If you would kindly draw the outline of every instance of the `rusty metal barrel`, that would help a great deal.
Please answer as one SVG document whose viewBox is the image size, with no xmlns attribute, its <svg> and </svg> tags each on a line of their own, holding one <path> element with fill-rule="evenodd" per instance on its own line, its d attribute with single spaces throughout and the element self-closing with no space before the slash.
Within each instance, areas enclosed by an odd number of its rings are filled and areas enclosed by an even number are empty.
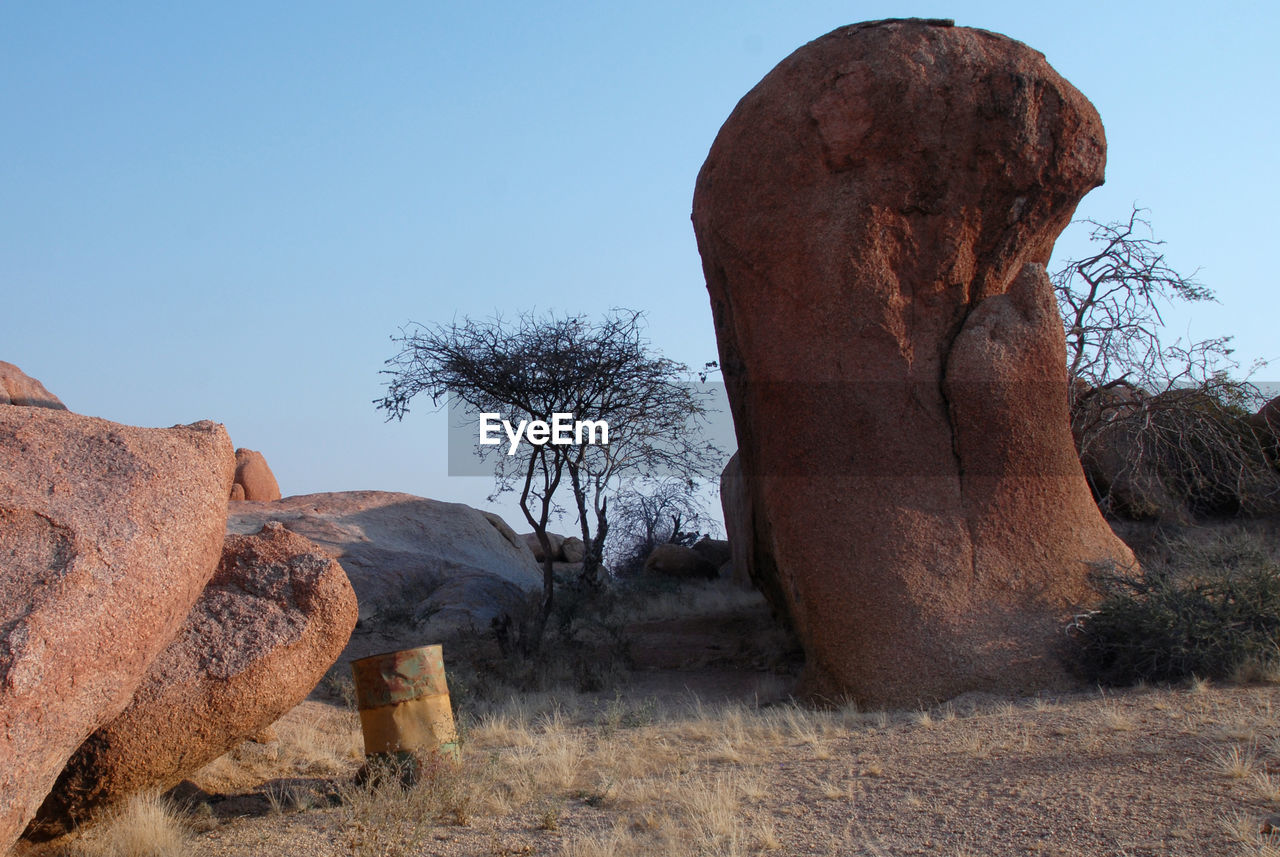
<svg viewBox="0 0 1280 857">
<path fill-rule="evenodd" d="M 458 740 L 447 687 L 441 645 L 431 645 L 417 648 L 380 654 L 356 660 L 351 663 L 366 752 L 370 758 L 385 757 L 404 760 L 435 750 L 457 759 Z"/>
</svg>

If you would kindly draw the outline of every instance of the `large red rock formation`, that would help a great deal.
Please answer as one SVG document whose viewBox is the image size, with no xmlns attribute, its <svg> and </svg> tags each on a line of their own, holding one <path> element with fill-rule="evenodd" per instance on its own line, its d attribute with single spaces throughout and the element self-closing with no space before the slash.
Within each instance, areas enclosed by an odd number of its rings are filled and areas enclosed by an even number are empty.
<svg viewBox="0 0 1280 857">
<path fill-rule="evenodd" d="M 807 655 L 805 689 L 813 696 L 850 696 L 869 704 L 913 704 L 975 689 L 1027 690 L 1068 680 L 1053 651 L 1072 610 L 1093 598 L 1086 578 L 1089 562 L 1133 560 L 1099 515 L 1075 457 L 1066 410 L 1064 342 L 1044 264 L 1082 195 L 1102 182 L 1106 146 L 1100 121 L 1091 104 L 1030 48 L 1001 35 L 929 21 L 882 21 L 841 28 L 797 50 L 742 99 L 722 128 L 698 177 L 693 212 L 745 474 L 753 499 L 754 561 L 772 563 Z"/>
<path fill-rule="evenodd" d="M 167 429 L 135 428 L 58 410 L 30 407 L 0 407 L 0 853 L 5 853 L 39 807 L 68 758 L 92 731 L 121 714 L 153 660 L 175 635 L 217 565 L 221 551 L 234 461 L 231 444 L 222 426 L 207 422 Z"/>
<path fill-rule="evenodd" d="M 65 824 L 84 820 L 93 809 L 115 803 L 146 788 L 167 788 L 268 725 L 302 701 L 343 651 L 357 620 L 356 596 L 341 566 L 306 539 L 271 521 L 256 535 L 226 535 L 221 562 L 174 641 L 156 658 L 126 711 L 91 736 L 72 757 L 38 814 L 44 830 L 58 830 Z"/>
</svg>

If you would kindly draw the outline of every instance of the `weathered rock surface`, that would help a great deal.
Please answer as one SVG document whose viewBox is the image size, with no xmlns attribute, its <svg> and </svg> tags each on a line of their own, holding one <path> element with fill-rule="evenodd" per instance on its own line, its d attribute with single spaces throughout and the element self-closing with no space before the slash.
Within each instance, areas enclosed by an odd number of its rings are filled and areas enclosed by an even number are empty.
<svg viewBox="0 0 1280 857">
<path fill-rule="evenodd" d="M 345 647 L 357 620 L 357 599 L 340 565 L 304 538 L 271 521 L 257 535 L 226 535 L 220 564 L 173 642 L 156 658 L 124 713 L 93 733 L 71 758 L 39 813 L 37 821 L 50 828 L 82 821 L 91 810 L 116 803 L 141 789 L 169 787 L 276 720 L 304 699 Z"/>
<path fill-rule="evenodd" d="M 1250 420 L 1251 423 L 1260 429 L 1267 431 L 1273 437 L 1280 438 L 1280 397 L 1275 397 L 1266 402 Z"/>
<path fill-rule="evenodd" d="M 550 547 L 552 561 L 564 561 L 563 549 L 565 540 L 564 536 L 548 531 L 547 536 Z M 538 563 L 547 558 L 536 533 L 528 533 L 520 535 Z"/>
<path fill-rule="evenodd" d="M 690 547 L 665 542 L 656 546 L 646 559 L 644 569 L 645 575 L 657 575 L 682 579 L 713 579 L 717 577 L 719 570 L 718 566 L 706 560 Z"/>
<path fill-rule="evenodd" d="M 235 450 L 236 464 L 235 485 L 240 487 L 239 493 L 233 489 L 231 499 L 250 501 L 271 501 L 281 499 L 281 492 L 276 479 L 265 458 L 260 452 L 245 448 L 239 448 Z"/>
<path fill-rule="evenodd" d="M 723 469 L 720 482 L 720 498 L 726 533 L 730 548 L 733 579 L 739 586 L 755 587 L 765 594 L 776 612 L 786 610 L 785 601 L 779 592 L 772 598 L 764 586 L 754 580 L 752 553 L 755 542 L 751 498 L 743 481 L 737 451 L 730 458 Z"/>
<path fill-rule="evenodd" d="M 1269 517 L 1280 513 L 1280 472 L 1276 466 L 1276 439 L 1268 428 L 1264 409 L 1257 415 L 1242 416 L 1203 392 L 1193 389 L 1172 389 L 1152 395 L 1122 386 L 1111 390 L 1093 392 L 1076 411 L 1076 440 L 1085 474 L 1102 511 L 1111 519 L 1152 520 L 1179 526 L 1221 518 Z"/>
<path fill-rule="evenodd" d="M 485 510 L 478 510 L 483 517 L 512 545 L 521 553 L 529 550 L 524 538 L 517 534 L 506 522 L 503 518 L 495 513 Z"/>
<path fill-rule="evenodd" d="M 11 363 L 0 361 L 0 405 L 9 404 L 18 406 L 37 407 L 61 410 L 66 410 L 66 406 L 53 394 L 46 389 L 41 382 L 27 375 L 18 367 Z"/>
<path fill-rule="evenodd" d="M 974 690 L 1020 691 L 1069 682 L 1054 650 L 1073 609 L 1095 598 L 1087 582 L 1088 562 L 1133 559 L 1107 527 L 1084 482 L 1067 424 L 1063 337 L 1044 264 L 1082 194 L 1102 182 L 1106 143 L 1096 111 L 1036 52 L 999 34 L 922 21 L 887 21 L 843 27 L 795 51 L 742 99 L 720 131 L 697 180 L 693 213 L 755 525 L 753 558 L 770 557 L 807 657 L 803 687 L 812 697 L 851 695 L 862 703 L 908 705 Z"/>
<path fill-rule="evenodd" d="M 227 521 L 228 533 L 254 533 L 269 521 L 278 521 L 292 531 L 307 538 L 342 565 L 359 600 L 360 623 L 344 658 L 384 651 L 399 644 L 422 645 L 473 628 L 486 631 L 495 617 L 521 609 L 529 593 L 541 588 L 541 572 L 528 551 L 517 546 L 481 512 L 463 504 L 447 503 L 400 493 L 368 491 L 299 495 L 268 503 L 240 503 L 231 508 Z"/>
<path fill-rule="evenodd" d="M 585 557 L 585 544 L 581 538 L 571 536 L 564 538 L 561 547 L 561 557 L 565 562 L 574 563 L 580 563 L 584 561 Z"/>
<path fill-rule="evenodd" d="M 728 540 L 714 539 L 704 535 L 690 547 L 696 553 L 705 560 L 718 568 L 731 560 L 731 551 Z"/>
<path fill-rule="evenodd" d="M 1250 417 L 1249 422 L 1253 427 L 1264 450 L 1275 466 L 1280 467 L 1280 397 L 1275 397 L 1264 404 L 1254 416 Z"/>
<path fill-rule="evenodd" d="M 47 408 L 0 407 L 0 853 L 7 851 L 39 807 L 68 758 L 93 731 L 123 711 L 152 661 L 171 641 L 217 565 L 222 545 L 227 498 L 235 465 L 231 445 L 223 426 L 207 422 L 167 429 L 137 428 Z"/>
</svg>

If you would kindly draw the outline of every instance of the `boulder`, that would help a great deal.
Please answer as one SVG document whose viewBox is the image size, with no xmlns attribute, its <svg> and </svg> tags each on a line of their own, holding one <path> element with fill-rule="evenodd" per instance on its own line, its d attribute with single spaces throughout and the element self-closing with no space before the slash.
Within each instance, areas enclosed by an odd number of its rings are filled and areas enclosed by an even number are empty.
<svg viewBox="0 0 1280 857">
<path fill-rule="evenodd" d="M 279 521 L 289 530 L 307 538 L 342 565 L 358 598 L 360 622 L 343 659 L 347 659 L 407 645 L 420 645 L 473 629 L 487 630 L 494 618 L 523 609 L 529 593 L 541 590 L 541 572 L 529 553 L 504 536 L 484 513 L 463 504 L 442 502 L 397 492 L 355 491 L 294 496 L 268 503 L 238 503 L 227 517 L 227 533 L 246 534 L 258 531 L 267 521 Z"/>
<path fill-rule="evenodd" d="M 578 579 L 583 573 L 585 566 L 583 562 L 553 561 L 553 573 L 558 581 L 566 581 Z"/>
<path fill-rule="evenodd" d="M 231 444 L 222 426 L 207 422 L 167 429 L 137 428 L 48 408 L 0 407 L 0 853 L 5 853 L 35 813 L 70 756 L 93 731 L 116 717 L 125 708 L 153 660 L 170 642 L 218 564 L 234 463 Z"/>
<path fill-rule="evenodd" d="M 341 653 L 356 625 L 357 599 L 340 565 L 309 542 L 275 522 L 268 522 L 257 535 L 226 535 L 220 564 L 173 642 L 155 659 L 125 712 L 92 734 L 71 758 L 37 816 L 39 829 L 57 831 L 86 819 L 90 811 L 116 803 L 142 789 L 172 787 L 184 777 L 265 728 L 303 700 Z"/>
<path fill-rule="evenodd" d="M 564 539 L 561 546 L 561 558 L 564 562 L 573 563 L 582 563 L 585 558 L 585 544 L 581 538 L 571 536 Z"/>
<path fill-rule="evenodd" d="M 731 560 L 731 549 L 727 540 L 714 539 L 704 535 L 691 546 L 692 550 L 708 562 L 718 567 Z"/>
<path fill-rule="evenodd" d="M 1255 426 L 1266 431 L 1273 437 L 1280 438 L 1280 397 L 1275 397 L 1266 402 L 1250 420 Z"/>
<path fill-rule="evenodd" d="M 852 698 L 866 705 L 913 705 L 973 690 L 1020 692 L 1072 683 L 1056 651 L 1072 612 L 1097 598 L 1088 581 L 1089 563 L 1133 561 L 1095 508 L 1068 429 L 1064 337 L 1044 265 L 1082 195 L 1102 182 L 1106 146 L 1094 108 L 1035 51 L 1007 37 L 940 21 L 900 20 L 849 25 L 816 40 L 787 57 L 741 100 L 718 134 L 696 181 L 693 215 L 752 512 L 755 563 L 768 556 L 807 656 L 801 691 L 815 698 Z"/>
<path fill-rule="evenodd" d="M 272 471 L 261 453 L 247 448 L 239 448 L 235 450 L 236 464 L 235 485 L 241 488 L 239 492 L 233 491 L 231 499 L 251 501 L 271 501 L 281 499 L 281 491 Z"/>
<path fill-rule="evenodd" d="M 561 583 L 568 583 L 581 580 L 585 567 L 585 563 L 581 561 L 553 561 L 553 573 L 555 580 Z M 606 565 L 597 565 L 595 572 L 597 579 L 607 578 L 613 573 Z"/>
<path fill-rule="evenodd" d="M 564 561 L 563 548 L 565 537 L 548 531 L 547 536 L 552 554 L 551 558 L 553 562 L 558 561 Z M 541 563 L 546 557 L 536 533 L 525 533 L 521 537 L 532 552 L 536 561 Z"/>
<path fill-rule="evenodd" d="M 1280 467 L 1280 397 L 1275 397 L 1266 402 L 1257 412 L 1248 419 L 1264 451 L 1274 466 Z"/>
<path fill-rule="evenodd" d="M 53 394 L 46 389 L 41 382 L 27 375 L 12 363 L 0 361 L 0 405 L 9 404 L 19 406 L 36 407 L 60 410 L 66 410 L 66 406 Z"/>
<path fill-rule="evenodd" d="M 1132 422 L 1122 420 L 1097 430 L 1080 453 L 1081 465 L 1096 500 L 1106 516 L 1128 520 L 1150 520 L 1182 525 L 1191 524 L 1191 515 L 1184 498 L 1178 496 L 1163 479 L 1162 472 L 1165 468 L 1141 455 L 1142 446 L 1138 433 L 1139 426 Z"/>
<path fill-rule="evenodd" d="M 1077 440 L 1081 461 L 1100 508 L 1111 519 L 1151 520 L 1177 526 L 1224 518 L 1270 517 L 1280 513 L 1280 471 L 1276 470 L 1275 439 L 1267 430 L 1266 411 L 1244 417 L 1200 389 L 1170 389 L 1153 395 L 1134 390 L 1112 398 L 1109 391 L 1097 391 L 1077 412 Z"/>
<path fill-rule="evenodd" d="M 645 574 L 669 577 L 680 579 L 715 579 L 719 572 L 718 566 L 706 560 L 690 547 L 665 542 L 655 547 L 645 561 L 644 570 Z"/>
</svg>

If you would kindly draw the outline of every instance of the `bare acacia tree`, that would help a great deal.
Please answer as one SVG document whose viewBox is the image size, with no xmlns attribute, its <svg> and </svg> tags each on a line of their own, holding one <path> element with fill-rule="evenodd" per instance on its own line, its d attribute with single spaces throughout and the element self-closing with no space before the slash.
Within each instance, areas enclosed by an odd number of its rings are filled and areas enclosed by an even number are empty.
<svg viewBox="0 0 1280 857">
<path fill-rule="evenodd" d="M 617 535 L 612 544 L 611 563 L 616 573 L 634 575 L 642 569 L 645 560 L 657 545 L 667 543 L 692 544 L 701 530 L 708 525 L 697 491 L 689 482 L 674 477 L 644 484 L 629 486 L 615 497 L 612 529 Z"/>
<path fill-rule="evenodd" d="M 525 643 L 527 649 L 538 646 L 554 605 L 555 581 L 548 524 L 561 510 L 556 493 L 567 483 L 585 547 L 582 583 L 596 584 L 609 528 L 608 503 L 610 493 L 625 479 L 665 473 L 695 483 L 712 477 L 718 451 L 699 434 L 706 410 L 703 396 L 685 380 L 689 371 L 683 364 L 654 355 L 643 335 L 643 313 L 619 308 L 595 323 L 584 316 L 538 317 L 526 312 L 509 323 L 499 317 L 482 322 L 468 318 L 445 325 L 410 325 L 394 338 L 402 350 L 387 362 L 390 379 L 385 397 L 375 404 L 394 418 L 403 419 L 414 396 L 426 393 L 437 407 L 450 393 L 462 402 L 474 422 L 481 413 L 498 413 L 514 424 L 522 420 L 552 422 L 554 414 L 572 414 L 575 420 L 608 422 L 608 444 L 519 444 L 515 455 L 495 455 L 496 494 L 518 490 L 519 506 L 543 549 L 543 595 L 535 624 Z"/>
<path fill-rule="evenodd" d="M 1161 311 L 1178 302 L 1215 301 L 1211 289 L 1169 267 L 1142 209 L 1134 208 L 1127 220 L 1105 223 L 1088 220 L 1097 252 L 1068 262 L 1052 276 L 1066 337 L 1069 399 L 1073 432 L 1093 488 L 1105 511 L 1142 516 L 1155 511 L 1134 500 L 1135 496 L 1179 498 L 1195 510 L 1209 512 L 1244 512 L 1276 492 L 1275 475 L 1245 417 L 1263 400 L 1256 386 L 1230 375 L 1239 365 L 1231 359 L 1230 337 L 1166 344 L 1161 338 L 1164 322 Z"/>
</svg>

